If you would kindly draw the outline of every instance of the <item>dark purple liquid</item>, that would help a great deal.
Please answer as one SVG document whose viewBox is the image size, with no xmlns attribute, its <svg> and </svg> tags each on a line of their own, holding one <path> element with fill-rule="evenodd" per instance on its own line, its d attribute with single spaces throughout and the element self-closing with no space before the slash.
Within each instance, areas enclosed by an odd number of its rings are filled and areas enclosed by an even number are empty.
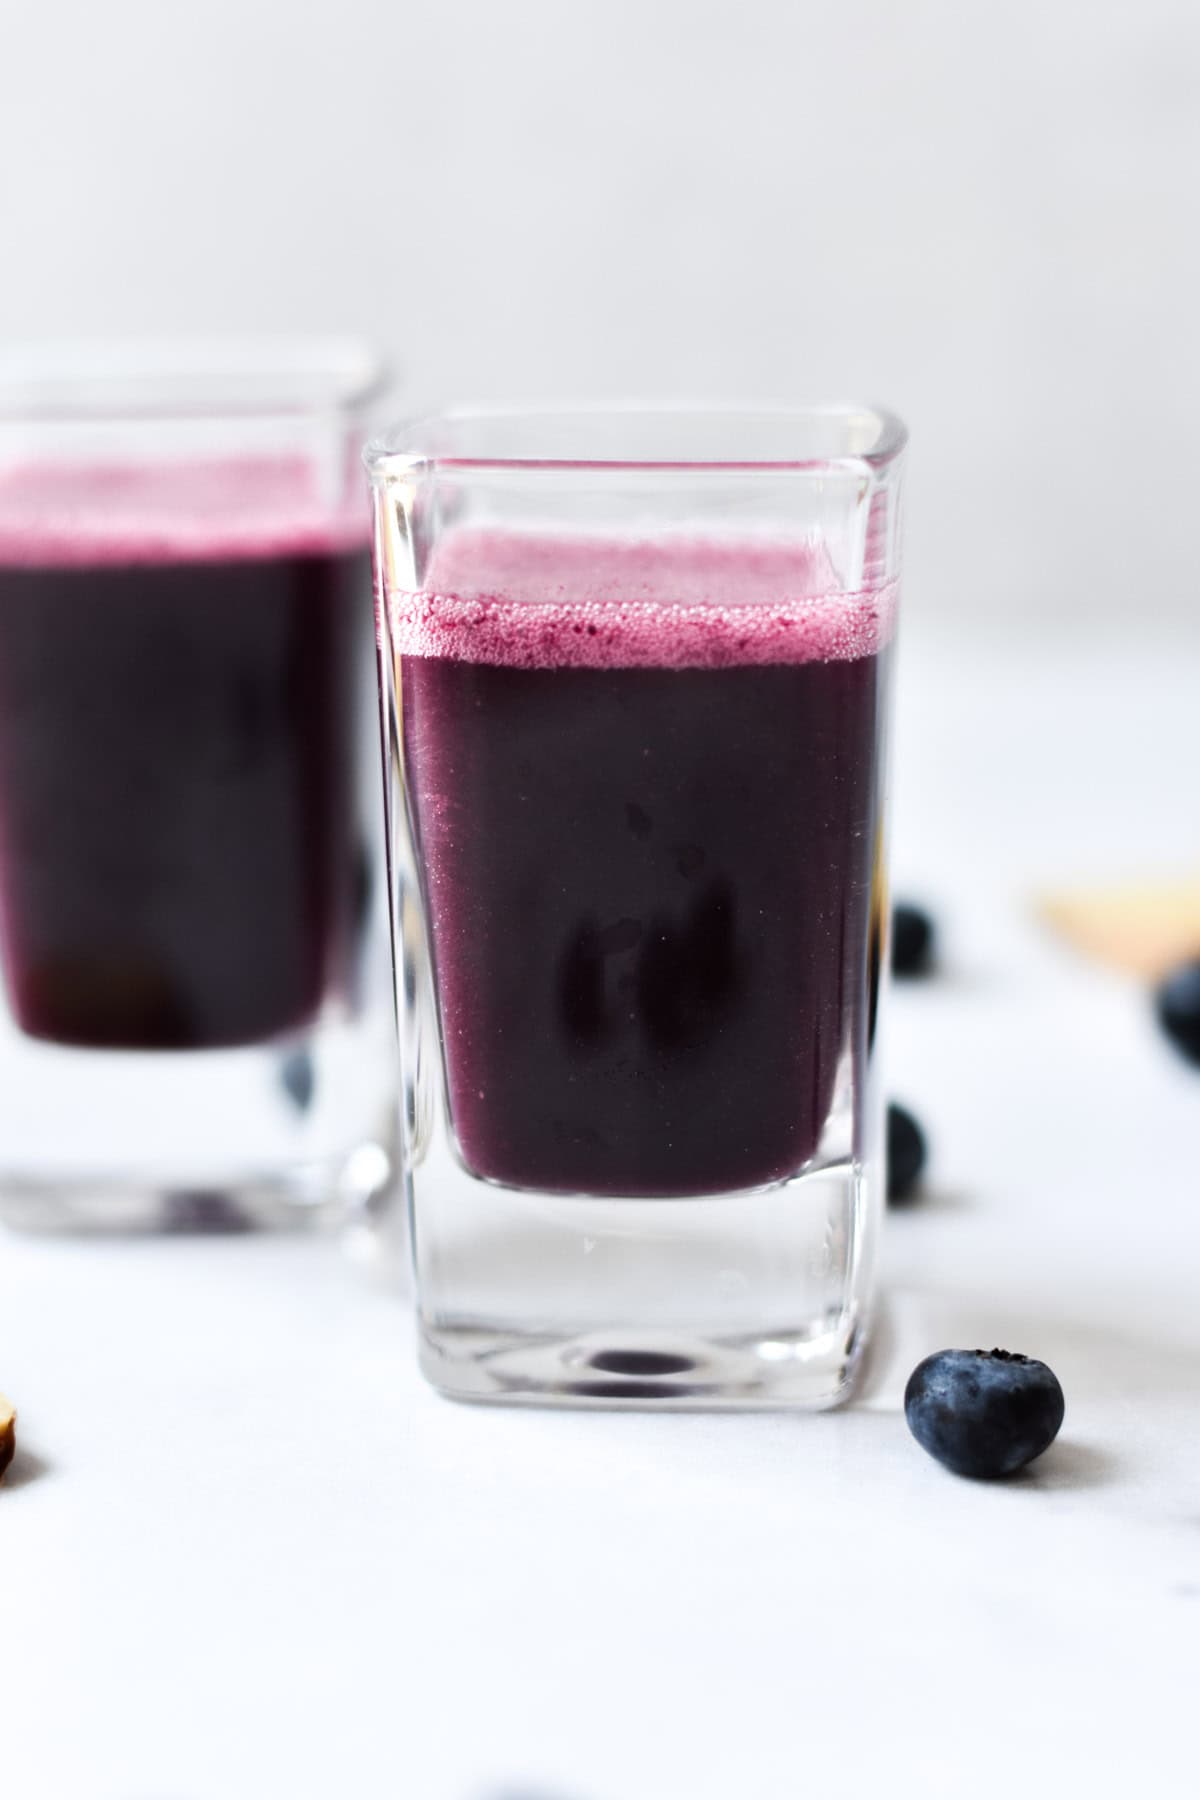
<svg viewBox="0 0 1200 1800">
<path fill-rule="evenodd" d="M 515 667 L 438 655 L 401 655 L 400 680 L 407 773 L 438 987 L 453 1130 L 464 1161 L 477 1175 L 530 1188 L 605 1194 L 682 1195 L 736 1190 L 795 1174 L 813 1154 L 829 1112 L 840 1057 L 861 1058 L 869 1017 L 867 928 L 877 837 L 876 752 L 880 658 L 868 656 L 707 667 Z M 505 613 L 503 650 L 522 621 L 513 608 Z"/>
<path fill-rule="evenodd" d="M 196 1050 L 254 1042 L 308 1022 L 344 970 L 355 875 L 355 714 L 369 592 L 363 552 L 337 548 L 188 560 L 0 564 L 0 925 L 10 1002 L 20 1027 L 36 1037 L 79 1046 Z"/>
</svg>

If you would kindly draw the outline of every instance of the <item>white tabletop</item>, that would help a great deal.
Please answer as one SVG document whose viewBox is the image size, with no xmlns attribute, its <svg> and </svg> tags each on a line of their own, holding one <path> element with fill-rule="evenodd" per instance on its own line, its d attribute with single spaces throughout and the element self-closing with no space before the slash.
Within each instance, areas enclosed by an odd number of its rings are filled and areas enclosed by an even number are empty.
<svg viewBox="0 0 1200 1800">
<path fill-rule="evenodd" d="M 888 1223 L 883 1314 L 862 1399 L 841 1413 L 815 1417 L 535 1413 L 455 1407 L 431 1394 L 414 1372 L 408 1307 L 382 1275 L 325 1240 L 199 1239 L 94 1243 L 0 1239 L 0 1385 L 19 1406 L 22 1450 L 0 1497 L 0 1793 L 15 1800 L 526 1800 L 839 1800 L 881 1795 L 1195 1794 L 1195 1684 L 1200 1665 L 1200 1081 L 1159 1040 L 1143 991 L 1064 952 L 1033 921 L 1030 894 L 1062 880 L 1168 873 L 1200 864 L 1196 775 L 1197 643 L 1025 650 L 926 643 L 914 628 L 904 651 L 895 842 L 897 886 L 930 900 L 945 930 L 944 974 L 896 990 L 890 1024 L 891 1090 L 920 1114 L 934 1145 L 929 1197 Z M 908 1371 L 928 1350 L 993 1342 L 1046 1358 L 1068 1396 L 1063 1437 L 1034 1473 L 1007 1485 L 972 1485 L 945 1474 L 909 1439 L 898 1403 Z"/>
</svg>

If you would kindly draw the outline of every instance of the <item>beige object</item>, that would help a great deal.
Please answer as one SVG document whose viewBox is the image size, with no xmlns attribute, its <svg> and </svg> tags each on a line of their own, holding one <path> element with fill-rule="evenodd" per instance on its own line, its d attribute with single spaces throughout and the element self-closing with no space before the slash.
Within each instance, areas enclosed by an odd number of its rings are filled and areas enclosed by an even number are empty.
<svg viewBox="0 0 1200 1800">
<path fill-rule="evenodd" d="M 1079 949 L 1100 960 L 1146 978 L 1156 979 L 1180 962 L 1200 955 L 1200 877 L 1185 880 L 1049 895 L 1039 902 L 1039 911 L 1048 922 Z"/>
<path fill-rule="evenodd" d="M 0 1479 L 2 1479 L 15 1453 L 15 1427 L 16 1413 L 11 1403 L 0 1393 Z"/>
</svg>

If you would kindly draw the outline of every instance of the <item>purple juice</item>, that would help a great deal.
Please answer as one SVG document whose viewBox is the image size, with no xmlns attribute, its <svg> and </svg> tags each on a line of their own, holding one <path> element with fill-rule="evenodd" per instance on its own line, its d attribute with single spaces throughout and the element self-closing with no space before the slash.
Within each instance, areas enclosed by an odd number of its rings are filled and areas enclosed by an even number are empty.
<svg viewBox="0 0 1200 1800">
<path fill-rule="evenodd" d="M 356 871 L 355 751 L 364 630 L 369 628 L 369 578 L 361 523 L 332 520 L 316 505 L 298 465 L 252 464 L 169 471 L 56 471 L 53 479 L 12 473 L 0 482 L 0 945 L 11 1012 L 25 1033 L 59 1044 L 103 1048 L 202 1050 L 256 1042 L 305 1026 L 345 977 Z"/>
<path fill-rule="evenodd" d="M 430 937 L 452 1129 L 460 1157 L 475 1176 L 526 1188 L 605 1195 L 680 1196 L 736 1191 L 794 1176 L 813 1156 L 832 1105 L 839 1069 L 862 1058 L 870 1008 L 867 930 L 877 852 L 881 655 L 890 632 L 891 592 L 838 593 L 823 549 L 776 543 L 607 543 L 461 530 L 440 544 L 422 592 L 391 597 L 408 791 Z"/>
</svg>

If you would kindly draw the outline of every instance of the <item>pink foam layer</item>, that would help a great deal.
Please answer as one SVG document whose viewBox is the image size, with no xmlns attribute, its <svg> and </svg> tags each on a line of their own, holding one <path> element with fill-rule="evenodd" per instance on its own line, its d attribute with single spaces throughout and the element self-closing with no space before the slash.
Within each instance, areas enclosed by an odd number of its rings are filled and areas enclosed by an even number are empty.
<svg viewBox="0 0 1200 1800">
<path fill-rule="evenodd" d="M 0 468 L 0 567 L 46 568 L 225 560 L 336 552 L 364 546 L 370 537 L 366 508 L 352 489 L 352 499 L 331 501 L 321 492 L 316 468 L 305 459 L 272 458 L 202 463 L 99 467 L 56 464 Z"/>
<path fill-rule="evenodd" d="M 755 540 L 658 539 L 652 542 L 541 536 L 465 529 L 445 537 L 431 561 L 426 589 L 393 591 L 388 600 L 394 651 L 400 654 L 523 668 L 716 668 L 739 665 L 854 660 L 877 652 L 892 634 L 896 584 L 855 592 L 839 591 L 823 545 Z"/>
</svg>

